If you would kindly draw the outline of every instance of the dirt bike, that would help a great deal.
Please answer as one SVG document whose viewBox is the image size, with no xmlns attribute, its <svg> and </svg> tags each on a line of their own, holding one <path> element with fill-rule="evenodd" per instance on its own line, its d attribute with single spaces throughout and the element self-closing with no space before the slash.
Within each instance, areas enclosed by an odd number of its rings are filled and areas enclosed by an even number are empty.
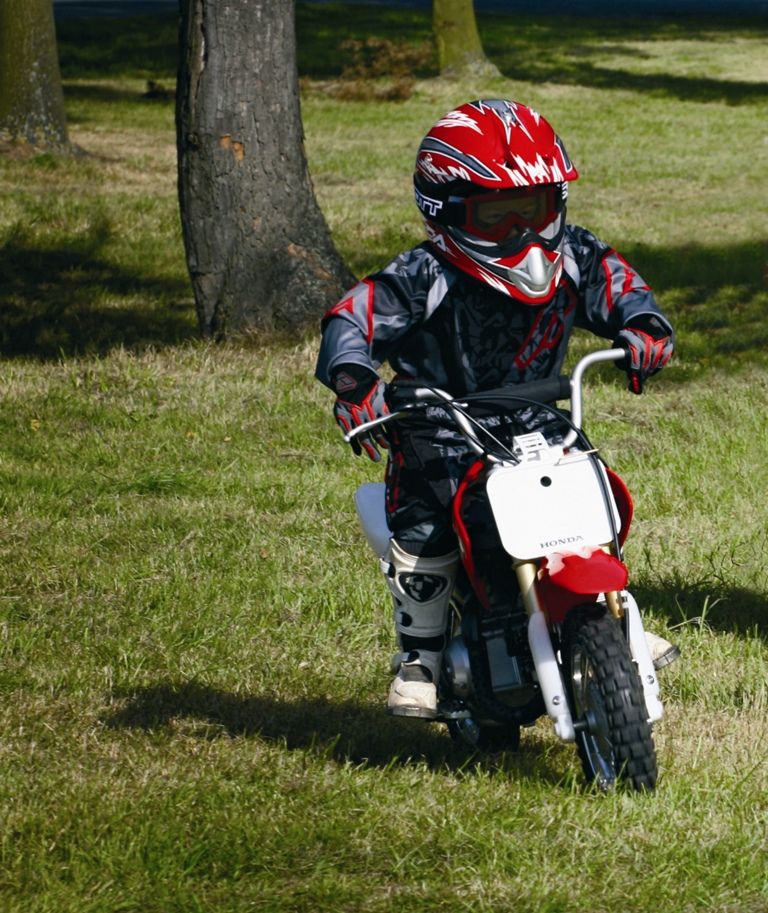
<svg viewBox="0 0 768 913">
<path fill-rule="evenodd" d="M 463 558 L 451 600 L 451 616 L 438 687 L 438 720 L 446 723 L 453 738 L 477 749 L 518 748 L 521 729 L 547 714 L 559 739 L 576 743 L 586 779 L 606 791 L 621 781 L 638 790 L 653 790 L 658 772 L 651 726 L 663 716 L 659 687 L 637 603 L 626 587 L 628 578 L 622 551 L 632 517 L 632 501 L 624 482 L 602 461 L 582 430 L 582 378 L 591 365 L 623 358 L 623 349 L 612 349 L 591 353 L 579 361 L 571 375 L 457 397 L 433 388 L 412 387 L 407 405 L 349 432 L 347 440 L 380 425 L 433 416 L 438 423 L 452 422 L 476 458 L 461 480 L 453 502 L 453 522 Z M 381 560 L 386 554 L 390 534 L 386 520 L 384 483 L 364 483 L 354 498 L 365 536 Z M 548 415 L 563 431 L 558 435 L 529 429 L 532 414 Z M 570 398 L 570 415 L 554 405 Z M 489 424 L 488 415 L 506 416 Z"/>
</svg>

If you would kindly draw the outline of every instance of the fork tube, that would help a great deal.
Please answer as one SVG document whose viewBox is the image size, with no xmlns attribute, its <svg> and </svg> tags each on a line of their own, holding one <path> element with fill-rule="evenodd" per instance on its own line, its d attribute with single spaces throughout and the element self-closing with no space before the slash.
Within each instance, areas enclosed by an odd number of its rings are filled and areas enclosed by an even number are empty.
<svg viewBox="0 0 768 913">
<path fill-rule="evenodd" d="M 515 568 L 522 598 L 529 619 L 527 630 L 529 644 L 546 709 L 554 724 L 555 734 L 565 742 L 575 741 L 575 732 L 562 677 L 552 645 L 546 618 L 540 606 L 535 586 L 537 571 L 537 563 L 528 561 L 516 564 Z"/>
<path fill-rule="evenodd" d="M 617 591 L 604 592 L 605 601 L 610 613 L 615 619 L 620 620 L 624 618 L 624 610 Z"/>
<path fill-rule="evenodd" d="M 535 562 L 529 561 L 516 564 L 515 569 L 519 585 L 524 606 L 529 617 L 536 613 L 542 611 L 539 603 L 538 596 L 535 589 L 535 584 L 537 572 L 537 566 Z"/>
</svg>

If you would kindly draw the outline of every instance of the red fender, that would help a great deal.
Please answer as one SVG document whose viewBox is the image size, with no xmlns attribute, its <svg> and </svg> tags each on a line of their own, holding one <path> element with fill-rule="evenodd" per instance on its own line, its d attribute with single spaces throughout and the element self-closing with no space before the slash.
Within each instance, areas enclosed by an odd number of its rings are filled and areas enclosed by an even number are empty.
<svg viewBox="0 0 768 913">
<path fill-rule="evenodd" d="M 580 604 L 596 601 L 598 594 L 624 589 L 628 581 L 628 571 L 623 562 L 599 548 L 595 548 L 590 555 L 564 554 L 543 559 L 539 572 L 537 591 L 541 603 L 550 623 L 561 623 L 570 609 Z"/>
</svg>

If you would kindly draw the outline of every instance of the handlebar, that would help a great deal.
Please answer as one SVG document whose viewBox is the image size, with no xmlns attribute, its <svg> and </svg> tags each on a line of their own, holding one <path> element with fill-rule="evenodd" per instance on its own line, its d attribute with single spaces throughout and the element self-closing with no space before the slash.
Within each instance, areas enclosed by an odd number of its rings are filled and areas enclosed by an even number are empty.
<svg viewBox="0 0 768 913">
<path fill-rule="evenodd" d="M 558 400 L 570 398 L 572 394 L 570 378 L 564 374 L 556 377 L 497 388 L 475 394 L 469 394 L 461 398 L 468 402 L 479 400 L 491 406 L 508 406 L 517 402 L 527 403 L 531 401 L 545 404 Z"/>
<path fill-rule="evenodd" d="M 577 362 L 570 379 L 571 389 L 571 419 L 573 427 L 566 436 L 563 442 L 564 449 L 571 446 L 575 441 L 582 426 L 582 383 L 584 372 L 594 364 L 611 361 L 616 361 L 626 357 L 626 350 L 620 347 L 616 347 L 611 349 L 596 351 L 585 356 Z"/>
<path fill-rule="evenodd" d="M 520 406 L 532 403 L 550 403 L 557 400 L 570 398 L 572 427 L 562 443 L 565 449 L 576 441 L 582 422 L 582 385 L 584 372 L 594 364 L 622 359 L 626 354 L 625 349 L 619 347 L 590 353 L 578 361 L 570 377 L 564 375 L 526 383 L 506 386 L 456 398 L 443 390 L 414 385 L 412 401 L 402 409 L 360 425 L 348 432 L 343 439 L 347 442 L 372 429 L 396 420 L 400 420 L 418 414 L 418 407 L 427 404 L 442 405 L 448 409 L 473 450 L 481 454 L 486 452 L 477 440 L 476 432 L 462 410 L 467 404 L 481 400 L 484 404 L 508 407 L 516 403 Z"/>
</svg>

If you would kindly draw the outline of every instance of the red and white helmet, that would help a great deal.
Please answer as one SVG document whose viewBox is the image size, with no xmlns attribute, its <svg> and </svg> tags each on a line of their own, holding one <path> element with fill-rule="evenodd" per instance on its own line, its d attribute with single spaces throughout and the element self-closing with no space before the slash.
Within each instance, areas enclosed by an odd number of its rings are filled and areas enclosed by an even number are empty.
<svg viewBox="0 0 768 913">
<path fill-rule="evenodd" d="M 473 277 L 526 304 L 539 306 L 551 298 L 561 278 L 567 182 L 579 177 L 561 141 L 547 121 L 533 109 L 513 101 L 493 99 L 470 102 L 446 114 L 429 131 L 418 149 L 414 179 L 416 202 L 423 215 L 430 242 L 439 254 Z"/>
</svg>

